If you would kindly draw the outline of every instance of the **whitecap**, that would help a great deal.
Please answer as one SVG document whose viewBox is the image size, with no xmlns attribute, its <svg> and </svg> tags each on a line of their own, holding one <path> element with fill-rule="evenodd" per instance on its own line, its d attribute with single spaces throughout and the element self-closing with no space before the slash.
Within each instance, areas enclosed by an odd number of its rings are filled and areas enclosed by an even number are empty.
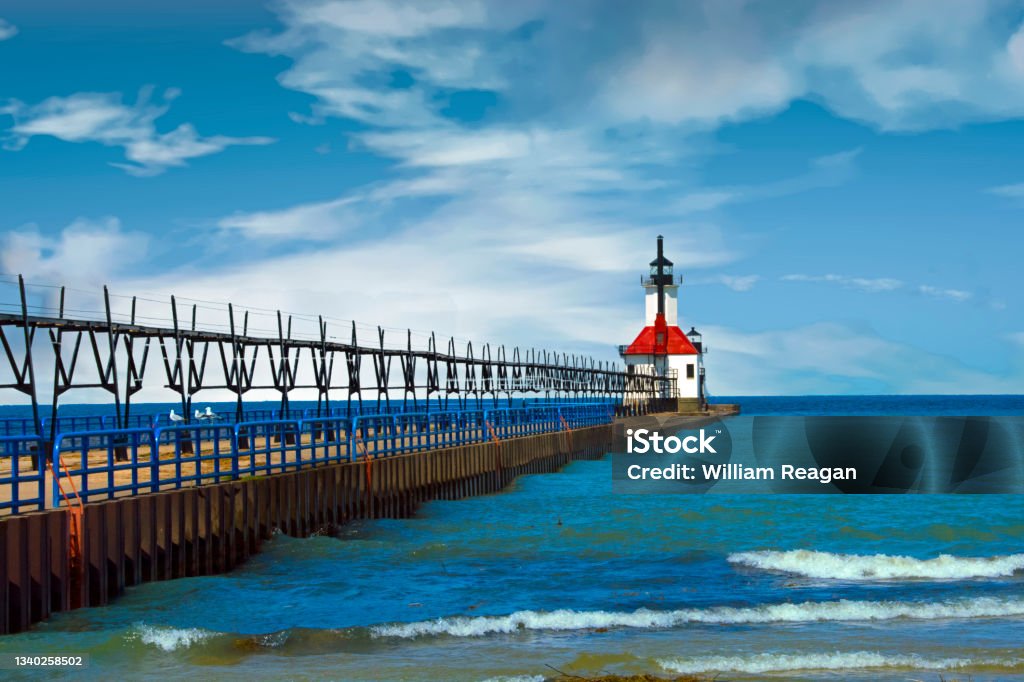
<svg viewBox="0 0 1024 682">
<path fill-rule="evenodd" d="M 169 652 L 188 647 L 201 642 L 215 635 L 215 633 L 197 628 L 178 628 L 166 626 L 151 626 L 143 623 L 135 625 L 128 639 L 137 639 L 145 644 L 155 646 L 164 651 Z"/>
<path fill-rule="evenodd" d="M 956 580 L 1011 577 L 1015 572 L 1024 570 L 1024 554 L 987 557 L 959 557 L 946 554 L 930 559 L 919 559 L 907 556 L 878 554 L 874 555 L 840 554 L 808 550 L 756 551 L 731 554 L 727 559 L 731 563 L 766 570 L 783 572 L 811 578 L 857 581 L 902 580 Z"/>
<path fill-rule="evenodd" d="M 919 655 L 889 654 L 867 651 L 837 652 L 802 654 L 766 653 L 743 656 L 704 656 L 688 658 L 661 659 L 657 661 L 662 668 L 673 673 L 684 674 L 698 674 L 714 672 L 732 672 L 756 674 L 816 670 L 825 670 L 829 671 L 898 668 L 939 671 L 956 670 L 978 666 L 1014 667 L 1021 664 L 1021 659 L 991 659 L 979 660 L 963 658 L 925 658 Z"/>
<path fill-rule="evenodd" d="M 901 619 L 924 620 L 1019 617 L 1024 616 L 1024 599 L 979 597 L 975 598 L 935 602 L 865 601 L 843 600 L 824 602 L 779 603 L 745 607 L 717 607 L 663 611 L 640 609 L 630 612 L 560 610 L 548 612 L 526 610 L 498 616 L 450 617 L 427 621 L 381 625 L 369 628 L 372 637 L 412 638 L 426 636 L 476 637 L 536 630 L 565 631 L 607 628 L 623 628 L 660 629 L 703 624 L 761 624 L 815 622 L 863 622 Z"/>
</svg>

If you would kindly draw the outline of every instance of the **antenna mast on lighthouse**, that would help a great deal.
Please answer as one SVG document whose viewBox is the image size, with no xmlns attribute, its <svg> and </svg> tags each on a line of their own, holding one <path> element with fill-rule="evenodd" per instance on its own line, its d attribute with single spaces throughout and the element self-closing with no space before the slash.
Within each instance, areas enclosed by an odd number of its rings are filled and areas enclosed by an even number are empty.
<svg viewBox="0 0 1024 682">
<path fill-rule="evenodd" d="M 665 311 L 664 290 L 664 269 L 663 238 L 662 234 L 657 236 L 657 271 L 656 276 L 657 280 L 658 314 L 664 315 Z"/>
</svg>

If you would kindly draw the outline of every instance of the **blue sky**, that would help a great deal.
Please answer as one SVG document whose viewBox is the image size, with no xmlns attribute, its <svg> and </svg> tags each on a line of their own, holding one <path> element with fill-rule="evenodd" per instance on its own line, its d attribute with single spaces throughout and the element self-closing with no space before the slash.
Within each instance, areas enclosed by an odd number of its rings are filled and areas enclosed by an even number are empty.
<svg viewBox="0 0 1024 682">
<path fill-rule="evenodd" d="M 660 232 L 686 283 L 680 293 L 682 321 L 705 332 L 710 391 L 720 394 L 1021 392 L 1024 381 L 1024 320 L 1020 282 L 1024 233 L 1024 3 L 1018 2 L 449 2 L 340 1 L 87 3 L 8 0 L 0 8 L 0 269 L 39 282 L 236 302 L 474 339 L 582 352 L 607 360 L 639 330 L 644 309 L 638 279 Z"/>
</svg>

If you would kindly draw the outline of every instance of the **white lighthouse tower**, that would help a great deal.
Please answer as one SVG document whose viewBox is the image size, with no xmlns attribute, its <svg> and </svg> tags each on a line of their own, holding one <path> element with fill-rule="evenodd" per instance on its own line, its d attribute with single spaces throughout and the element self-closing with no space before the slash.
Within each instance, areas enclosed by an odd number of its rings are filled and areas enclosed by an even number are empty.
<svg viewBox="0 0 1024 682">
<path fill-rule="evenodd" d="M 663 255 L 663 236 L 657 237 L 657 258 L 650 263 L 649 276 L 640 278 L 645 291 L 645 325 L 630 346 L 620 346 L 620 353 L 626 365 L 640 372 L 676 378 L 677 391 L 676 397 L 679 411 L 701 410 L 705 406 L 703 355 L 705 351 L 700 333 L 693 327 L 685 334 L 678 325 L 678 283 L 673 272 L 673 263 Z"/>
</svg>

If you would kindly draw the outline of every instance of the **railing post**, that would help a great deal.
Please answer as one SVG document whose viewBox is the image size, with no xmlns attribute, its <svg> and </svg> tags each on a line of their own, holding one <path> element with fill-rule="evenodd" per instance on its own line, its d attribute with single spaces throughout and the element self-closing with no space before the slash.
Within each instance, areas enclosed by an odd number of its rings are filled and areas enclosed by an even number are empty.
<svg viewBox="0 0 1024 682">
<path fill-rule="evenodd" d="M 162 428 L 157 427 L 152 430 L 150 473 L 151 480 L 150 483 L 151 492 L 158 492 L 160 483 L 159 479 L 160 445 L 160 439 L 162 432 Z"/>
<path fill-rule="evenodd" d="M 236 481 L 240 479 L 239 464 L 239 452 L 238 448 L 239 432 L 239 428 L 237 424 L 231 429 L 231 470 L 232 480 Z"/>
<path fill-rule="evenodd" d="M 357 457 L 356 446 L 356 441 L 358 438 L 358 416 L 350 418 L 348 425 L 350 430 L 347 436 L 346 441 L 348 448 L 349 462 L 355 462 Z"/>
<path fill-rule="evenodd" d="M 59 507 L 61 497 L 59 484 L 60 468 L 59 464 L 60 456 L 60 446 L 63 436 L 59 433 L 55 435 L 51 453 L 51 469 L 53 477 L 52 486 L 52 503 L 55 508 Z"/>
</svg>

